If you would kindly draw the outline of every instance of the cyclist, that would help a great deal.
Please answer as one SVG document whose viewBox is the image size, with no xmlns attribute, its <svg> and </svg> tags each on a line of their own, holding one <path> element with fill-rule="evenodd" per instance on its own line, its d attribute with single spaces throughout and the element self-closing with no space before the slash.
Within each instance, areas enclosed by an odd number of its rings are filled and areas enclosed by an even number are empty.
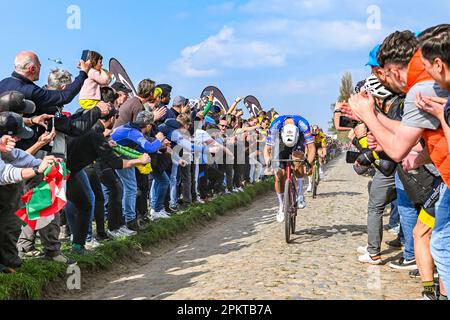
<svg viewBox="0 0 450 320">
<path fill-rule="evenodd" d="M 318 125 L 313 125 L 311 129 L 312 134 L 314 138 L 314 142 L 316 151 L 319 158 L 320 167 L 319 168 L 319 173 L 322 179 L 323 173 L 323 167 L 325 163 L 327 154 L 328 143 L 327 142 L 327 137 L 319 127 Z M 309 184 L 308 185 L 307 192 L 312 192 L 312 176 L 310 175 L 309 174 L 308 179 Z"/>
<path fill-rule="evenodd" d="M 297 202 L 300 209 L 306 208 L 306 205 L 303 186 L 304 184 L 304 176 L 310 172 L 315 154 L 315 147 L 313 138 L 308 121 L 300 116 L 279 116 L 272 124 L 270 128 L 264 153 L 265 160 L 268 167 L 270 167 L 270 163 L 273 158 L 278 161 L 273 161 L 273 166 L 275 173 L 275 189 L 277 193 L 280 207 L 277 217 L 277 221 L 281 223 L 284 222 L 283 204 L 284 200 L 285 175 L 286 163 L 280 161 L 284 160 L 289 160 L 292 155 L 292 160 L 298 160 L 294 164 L 294 173 L 297 178 L 297 183 L 298 197 Z M 308 158 L 305 162 L 305 145 L 307 146 L 308 152 Z"/>
</svg>

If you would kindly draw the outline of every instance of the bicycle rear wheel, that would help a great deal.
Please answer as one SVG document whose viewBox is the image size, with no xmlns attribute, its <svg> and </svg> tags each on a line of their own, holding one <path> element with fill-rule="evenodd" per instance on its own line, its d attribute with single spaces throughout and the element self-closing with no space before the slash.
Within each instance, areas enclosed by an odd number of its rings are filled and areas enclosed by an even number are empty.
<svg viewBox="0 0 450 320">
<path fill-rule="evenodd" d="M 292 187 L 291 183 L 288 179 L 285 184 L 284 201 L 283 210 L 285 217 L 285 234 L 286 242 L 289 244 L 291 241 L 291 219 L 292 197 Z"/>
</svg>

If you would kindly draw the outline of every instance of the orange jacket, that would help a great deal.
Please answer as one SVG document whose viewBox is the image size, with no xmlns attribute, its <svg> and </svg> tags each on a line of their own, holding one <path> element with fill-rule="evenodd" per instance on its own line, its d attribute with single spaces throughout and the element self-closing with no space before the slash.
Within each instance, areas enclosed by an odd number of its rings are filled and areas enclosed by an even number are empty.
<svg viewBox="0 0 450 320">
<path fill-rule="evenodd" d="M 422 137 L 425 141 L 431 160 L 438 170 L 447 186 L 450 187 L 450 160 L 447 142 L 442 127 L 437 130 L 432 130 L 426 129 L 423 134 Z M 416 84 L 427 81 L 434 80 L 425 70 L 422 60 L 422 53 L 419 49 L 415 54 L 410 62 L 408 69 L 407 89 L 408 93 Z"/>
</svg>

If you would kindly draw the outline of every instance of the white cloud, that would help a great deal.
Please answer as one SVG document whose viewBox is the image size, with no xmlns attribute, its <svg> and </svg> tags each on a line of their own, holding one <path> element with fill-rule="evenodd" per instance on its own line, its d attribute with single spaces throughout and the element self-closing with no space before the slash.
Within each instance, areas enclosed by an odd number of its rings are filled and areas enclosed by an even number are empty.
<svg viewBox="0 0 450 320">
<path fill-rule="evenodd" d="M 360 20 L 352 19 L 339 19 L 311 17 L 320 13 L 335 10 L 338 2 L 334 0 L 250 0 L 238 9 L 246 15 L 246 19 L 240 21 L 230 22 L 230 26 L 225 26 L 216 34 L 199 43 L 183 49 L 179 58 L 171 64 L 171 71 L 179 72 L 186 77 L 207 77 L 216 76 L 227 69 L 247 69 L 285 66 L 287 61 L 291 62 L 319 57 L 321 53 L 332 52 L 340 54 L 370 47 L 383 39 L 388 32 L 386 28 L 379 30 L 369 30 L 366 25 L 364 9 Z M 231 0 L 217 5 L 210 6 L 206 10 L 233 10 L 236 6 Z M 295 13 L 305 13 L 300 19 Z M 347 0 L 341 5 L 349 5 Z"/>
<path fill-rule="evenodd" d="M 210 37 L 204 41 L 196 45 L 188 47 L 182 50 L 181 57 L 171 64 L 171 70 L 174 72 L 179 72 L 188 77 L 209 77 L 217 74 L 221 68 L 253 68 L 263 66 L 267 67 L 284 65 L 285 57 L 280 51 L 270 44 L 262 41 L 239 39 L 235 37 L 235 28 L 224 26 L 218 34 Z"/>
<path fill-rule="evenodd" d="M 365 23 L 352 20 L 318 21 L 316 20 L 299 21 L 292 19 L 269 19 L 262 24 L 256 21 L 247 22 L 242 28 L 247 36 L 262 37 L 288 54 L 295 55 L 316 52 L 320 49 L 327 49 L 349 51 L 366 47 L 374 43 L 386 34 L 386 30 L 368 30 Z"/>
</svg>

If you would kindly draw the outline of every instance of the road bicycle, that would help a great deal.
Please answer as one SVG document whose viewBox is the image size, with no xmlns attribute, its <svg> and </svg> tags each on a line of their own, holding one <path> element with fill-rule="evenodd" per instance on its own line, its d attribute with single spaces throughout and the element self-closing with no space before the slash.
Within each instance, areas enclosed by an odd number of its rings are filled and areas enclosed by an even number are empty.
<svg viewBox="0 0 450 320">
<path fill-rule="evenodd" d="M 285 238 L 287 243 L 290 244 L 291 242 L 291 235 L 296 233 L 296 226 L 298 210 L 298 205 L 297 198 L 298 200 L 297 180 L 295 176 L 293 167 L 295 162 L 305 163 L 305 160 L 293 160 L 291 155 L 290 160 L 272 160 L 275 162 L 285 163 L 289 164 L 286 167 L 284 197 L 283 208 L 283 212 L 285 216 Z"/>
</svg>

